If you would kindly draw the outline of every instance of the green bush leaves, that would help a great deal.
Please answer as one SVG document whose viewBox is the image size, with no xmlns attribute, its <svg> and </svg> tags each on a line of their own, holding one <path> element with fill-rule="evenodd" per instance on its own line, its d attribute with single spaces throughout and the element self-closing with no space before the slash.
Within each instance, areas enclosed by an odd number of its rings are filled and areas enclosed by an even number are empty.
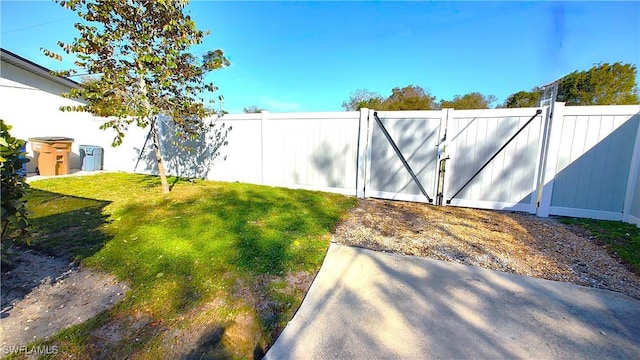
<svg viewBox="0 0 640 360">
<path fill-rule="evenodd" d="M 16 237 L 26 235 L 28 223 L 27 218 L 27 211 L 24 198 L 28 187 L 24 174 L 19 173 L 25 163 L 29 161 L 25 155 L 24 149 L 25 141 L 12 137 L 9 132 L 12 127 L 0 119 L 0 145 L 1 195 L 1 239 L 3 247 L 7 239 Z"/>
</svg>

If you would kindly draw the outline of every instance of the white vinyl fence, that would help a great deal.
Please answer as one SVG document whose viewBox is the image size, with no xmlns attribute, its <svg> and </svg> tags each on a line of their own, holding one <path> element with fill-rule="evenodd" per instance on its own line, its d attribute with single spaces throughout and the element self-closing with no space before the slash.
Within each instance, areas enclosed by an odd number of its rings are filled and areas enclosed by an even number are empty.
<svg viewBox="0 0 640 360">
<path fill-rule="evenodd" d="M 640 128 L 640 106 L 607 106 L 567 107 L 556 102 L 553 115 L 550 108 L 414 111 L 376 111 L 365 109 L 355 112 L 302 113 L 273 113 L 226 115 L 217 121 L 232 129 L 228 134 L 228 145 L 220 147 L 220 155 L 204 168 L 208 179 L 311 189 L 368 197 L 437 203 L 444 205 L 530 212 L 540 216 L 559 215 L 619 220 L 640 224 Z M 376 115 L 393 142 L 429 198 L 424 195 L 375 119 Z M 170 171 L 179 175 L 179 171 L 170 167 Z"/>
<path fill-rule="evenodd" d="M 562 102 L 541 108 L 416 111 L 379 111 L 366 109 L 348 112 L 232 114 L 218 119 L 204 119 L 211 124 L 208 131 L 186 145 L 194 148 L 195 152 L 186 151 L 174 142 L 176 132 L 168 121 L 160 117 L 161 146 L 168 174 L 180 176 L 319 190 L 366 197 L 428 202 L 437 205 L 523 211 L 543 216 L 562 215 L 627 221 L 640 225 L 640 105 L 567 107 Z M 11 135 L 24 139 L 45 136 L 59 136 L 75 138 L 69 160 L 71 169 L 81 168 L 79 145 L 101 146 L 104 150 L 103 169 L 157 174 L 157 166 L 148 137 L 149 130 L 130 126 L 122 145 L 116 148 L 110 147 L 115 132 L 98 129 L 105 119 L 82 113 L 59 112 L 59 106 L 81 104 L 74 100 L 59 96 L 73 87 L 72 82 L 50 77 L 47 70 L 3 51 L 0 81 L 0 118 L 12 126 Z M 27 165 L 27 171 L 34 172 L 36 164 L 34 160 Z M 30 143 L 27 147 L 28 157 L 33 158 Z"/>
<path fill-rule="evenodd" d="M 173 130 L 162 120 L 163 152 L 168 173 L 173 175 L 327 191 L 364 197 L 430 202 L 434 204 L 530 212 L 540 216 L 559 215 L 617 220 L 640 224 L 640 105 L 568 107 L 556 102 L 551 115 L 551 108 L 414 111 L 376 111 L 366 109 L 350 112 L 228 114 L 219 119 L 208 119 L 212 125 L 209 132 L 191 144 L 197 151 L 191 154 L 171 144 Z M 48 116 L 41 126 L 34 127 L 29 121 L 11 121 L 15 136 L 25 138 L 33 136 L 58 135 L 75 138 L 72 168 L 79 168 L 77 144 L 99 145 L 104 148 L 104 169 L 130 172 L 157 173 L 150 143 L 143 145 L 148 130 L 133 127 L 122 146 L 111 149 L 112 132 L 97 129 L 103 120 L 82 114 L 61 113 L 44 92 L 41 100 L 55 117 Z M 40 115 L 14 114 L 3 110 L 5 119 L 35 118 Z M 416 182 L 402 161 L 401 156 L 415 175 Z M 418 182 L 427 195 L 420 190 Z"/>
<path fill-rule="evenodd" d="M 549 144 L 539 213 L 543 216 L 550 214 L 626 221 L 640 225 L 640 188 L 638 182 L 638 173 L 640 158 L 640 106 L 584 106 L 568 107 L 556 102 L 554 118 L 550 128 Z"/>
<path fill-rule="evenodd" d="M 264 113 L 227 115 L 216 122 L 232 129 L 228 132 L 227 145 L 220 147 L 220 154 L 207 172 L 207 178 L 216 180 L 245 182 L 249 183 L 310 189 L 356 195 L 357 183 L 359 138 L 361 119 L 361 112 L 291 113 Z"/>
</svg>

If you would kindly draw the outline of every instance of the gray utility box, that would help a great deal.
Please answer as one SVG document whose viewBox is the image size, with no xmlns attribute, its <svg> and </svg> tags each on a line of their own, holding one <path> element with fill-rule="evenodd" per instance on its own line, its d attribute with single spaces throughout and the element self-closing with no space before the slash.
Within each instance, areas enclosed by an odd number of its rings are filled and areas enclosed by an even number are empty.
<svg viewBox="0 0 640 360">
<path fill-rule="evenodd" d="M 94 171 L 102 169 L 102 162 L 103 150 L 100 146 L 86 145 L 79 145 L 80 160 L 82 164 L 81 171 Z"/>
</svg>

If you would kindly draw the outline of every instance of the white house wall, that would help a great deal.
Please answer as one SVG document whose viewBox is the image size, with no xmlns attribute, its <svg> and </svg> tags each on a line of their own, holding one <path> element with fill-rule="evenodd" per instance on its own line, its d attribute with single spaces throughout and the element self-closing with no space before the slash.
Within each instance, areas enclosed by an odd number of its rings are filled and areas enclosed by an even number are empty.
<svg viewBox="0 0 640 360">
<path fill-rule="evenodd" d="M 63 98 L 57 94 L 68 91 L 66 87 L 2 61 L 0 69 L 1 74 L 0 83 L 0 118 L 13 127 L 11 131 L 12 136 L 26 140 L 31 137 L 54 136 L 61 136 L 73 138 L 74 142 L 70 156 L 70 168 L 75 169 L 81 168 L 78 145 L 91 145 L 102 146 L 104 153 L 103 168 L 109 170 L 132 171 L 137 155 L 135 148 L 141 148 L 146 132 L 133 126 L 127 134 L 124 143 L 118 148 L 110 147 L 115 133 L 110 130 L 100 130 L 99 126 L 104 122 L 103 118 L 95 117 L 86 113 L 64 112 L 59 110 L 59 106 L 76 105 L 80 103 L 69 99 Z M 36 162 L 32 161 L 26 165 L 29 172 L 35 171 Z M 28 156 L 33 157 L 30 144 L 27 145 Z"/>
</svg>

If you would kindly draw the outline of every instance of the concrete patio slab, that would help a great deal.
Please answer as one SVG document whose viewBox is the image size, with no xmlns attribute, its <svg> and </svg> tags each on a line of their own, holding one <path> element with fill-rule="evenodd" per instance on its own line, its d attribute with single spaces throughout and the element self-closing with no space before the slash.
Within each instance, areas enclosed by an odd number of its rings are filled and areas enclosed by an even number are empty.
<svg viewBox="0 0 640 360">
<path fill-rule="evenodd" d="M 51 176 L 38 175 L 35 173 L 27 173 L 26 182 L 28 183 L 34 181 L 52 178 L 74 177 L 81 176 L 88 176 L 114 172 L 112 171 L 102 170 L 88 171 L 84 171 L 77 169 L 71 169 L 68 174 Z"/>
<path fill-rule="evenodd" d="M 377 252 L 332 243 L 324 263 L 299 310 L 266 355 L 265 359 L 408 359 L 525 358 L 548 359 L 640 359 L 640 302 L 618 293 L 528 277 L 430 259 Z"/>
</svg>

